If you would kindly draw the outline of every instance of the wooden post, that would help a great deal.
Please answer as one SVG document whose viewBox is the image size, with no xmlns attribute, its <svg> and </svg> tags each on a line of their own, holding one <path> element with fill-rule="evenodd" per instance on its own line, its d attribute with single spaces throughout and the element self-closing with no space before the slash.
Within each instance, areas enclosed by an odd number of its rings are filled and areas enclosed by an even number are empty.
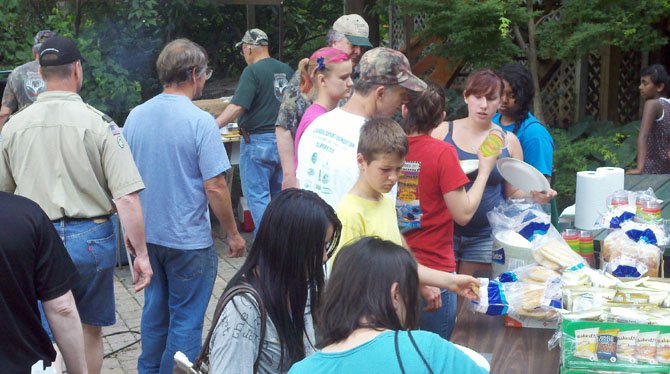
<svg viewBox="0 0 670 374">
<path fill-rule="evenodd" d="M 621 56 L 620 49 L 609 45 L 602 48 L 601 57 L 601 86 L 599 112 L 599 116 L 600 120 L 609 120 L 619 122 L 618 109 L 618 84 Z"/>
<path fill-rule="evenodd" d="M 251 4 L 247 4 L 246 6 L 247 10 L 247 30 L 249 30 L 255 27 L 255 5 Z"/>
<path fill-rule="evenodd" d="M 588 77 L 588 63 L 589 59 L 588 54 L 577 59 L 575 66 L 575 87 L 574 85 L 575 93 L 575 103 L 574 122 L 577 123 L 585 117 L 588 91 L 587 93 Z"/>
<path fill-rule="evenodd" d="M 284 29 L 283 20 L 283 1 L 279 6 L 278 12 L 279 11 L 278 17 L 279 19 L 279 25 L 278 29 L 279 34 L 278 47 L 278 58 L 281 62 L 282 60 L 283 52 L 284 32 L 283 27 Z"/>
<path fill-rule="evenodd" d="M 404 21 L 405 47 L 405 53 L 411 65 L 413 62 L 411 52 L 411 41 L 413 30 L 413 21 L 412 17 L 407 16 L 403 17 Z"/>
</svg>

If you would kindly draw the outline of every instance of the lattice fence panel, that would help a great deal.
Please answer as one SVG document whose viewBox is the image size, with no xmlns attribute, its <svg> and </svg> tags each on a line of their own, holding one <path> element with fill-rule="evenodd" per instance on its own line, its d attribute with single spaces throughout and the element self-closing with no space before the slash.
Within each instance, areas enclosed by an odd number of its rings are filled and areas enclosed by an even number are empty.
<svg viewBox="0 0 670 374">
<path fill-rule="evenodd" d="M 391 10 L 390 15 L 391 15 L 390 26 L 390 42 L 391 48 L 398 49 L 403 49 L 406 43 L 405 38 L 404 17 L 398 6 L 391 6 Z M 419 31 L 425 29 L 429 17 L 428 14 L 422 14 L 413 18 L 413 32 Z"/>
<path fill-rule="evenodd" d="M 639 77 L 639 73 L 642 61 L 640 52 L 631 51 L 623 53 L 620 64 L 620 69 L 618 84 L 617 96 L 618 120 L 622 123 L 627 123 L 639 118 Z"/>
<path fill-rule="evenodd" d="M 575 97 L 574 93 L 575 79 L 575 64 L 571 62 L 563 62 L 543 88 L 542 92 L 542 96 L 544 103 L 544 113 L 546 122 L 551 125 L 565 128 L 573 122 L 575 111 Z"/>
<path fill-rule="evenodd" d="M 585 111 L 585 115 L 597 118 L 599 113 L 600 101 L 601 79 L 601 68 L 600 55 L 591 52 L 588 57 L 588 73 L 586 89 Z"/>
</svg>

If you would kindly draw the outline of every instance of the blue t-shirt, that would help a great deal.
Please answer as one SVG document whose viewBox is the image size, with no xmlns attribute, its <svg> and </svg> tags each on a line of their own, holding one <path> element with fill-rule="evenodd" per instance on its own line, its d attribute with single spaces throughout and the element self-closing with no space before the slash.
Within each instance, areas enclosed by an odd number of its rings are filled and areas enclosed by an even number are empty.
<svg viewBox="0 0 670 374">
<path fill-rule="evenodd" d="M 331 353 L 318 352 L 293 365 L 290 370 L 289 374 L 312 373 L 328 374 L 351 373 L 382 373 L 386 374 L 401 373 L 399 362 L 396 354 L 394 341 L 395 331 L 388 331 L 382 333 L 371 340 L 357 347 L 343 352 Z M 465 354 L 448 341 L 433 333 L 425 331 L 412 331 L 412 335 L 421 353 L 434 373 L 457 373 L 461 374 L 476 373 L 487 373 L 484 369 L 480 367 Z M 398 338 L 399 353 L 406 373 L 425 373 L 430 372 L 412 344 L 406 331 L 400 331 Z"/>
<path fill-rule="evenodd" d="M 515 134 L 519 139 L 524 155 L 524 161 L 533 166 L 545 176 L 551 176 L 553 163 L 554 142 L 548 131 L 539 121 L 539 120 L 529 112 L 527 117 L 521 124 L 518 131 Z M 504 125 L 500 123 L 501 116 L 498 112 L 493 118 L 493 122 L 501 126 L 505 130 L 510 132 L 514 130 L 514 124 Z"/>
<path fill-rule="evenodd" d="M 208 202 L 204 187 L 204 182 L 228 170 L 230 166 L 215 120 L 211 115 L 195 106 L 188 97 L 179 95 L 160 94 L 132 110 L 125 123 L 123 133 L 127 141 L 146 187 L 140 194 L 146 230 L 146 242 L 175 249 L 190 250 L 206 248 L 213 244 L 208 208 Z"/>
</svg>

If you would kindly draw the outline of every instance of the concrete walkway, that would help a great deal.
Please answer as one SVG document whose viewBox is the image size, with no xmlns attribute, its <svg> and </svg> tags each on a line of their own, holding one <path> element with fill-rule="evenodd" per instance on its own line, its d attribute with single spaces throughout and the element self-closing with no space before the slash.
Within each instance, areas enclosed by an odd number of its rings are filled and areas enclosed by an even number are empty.
<svg viewBox="0 0 670 374">
<path fill-rule="evenodd" d="M 134 293 L 132 280 L 128 265 L 115 270 L 115 292 L 117 321 L 114 326 L 103 328 L 105 356 L 102 373 L 137 373 L 137 362 L 141 349 L 141 343 L 137 342 L 140 338 L 140 323 L 144 296 L 143 291 Z M 203 334 L 203 340 L 209 328 L 216 303 L 227 283 L 243 263 L 244 258 L 230 258 L 226 256 L 228 249 L 227 243 L 222 239 L 220 227 L 214 229 L 215 244 L 219 258 L 218 267 L 218 272 L 214 287 L 213 296 L 210 300 L 205 319 Z M 251 234 L 243 233 L 249 249 L 252 239 Z"/>
</svg>

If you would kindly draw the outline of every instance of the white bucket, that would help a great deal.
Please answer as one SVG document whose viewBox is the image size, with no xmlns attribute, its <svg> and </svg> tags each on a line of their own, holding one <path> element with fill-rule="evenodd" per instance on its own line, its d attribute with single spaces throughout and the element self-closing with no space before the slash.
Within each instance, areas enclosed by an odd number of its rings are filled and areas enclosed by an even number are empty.
<svg viewBox="0 0 670 374">
<path fill-rule="evenodd" d="M 494 278 L 507 271 L 513 270 L 523 266 L 536 263 L 532 255 L 531 243 L 521 235 L 512 230 L 501 231 L 493 235 L 493 245 L 492 272 Z"/>
</svg>

